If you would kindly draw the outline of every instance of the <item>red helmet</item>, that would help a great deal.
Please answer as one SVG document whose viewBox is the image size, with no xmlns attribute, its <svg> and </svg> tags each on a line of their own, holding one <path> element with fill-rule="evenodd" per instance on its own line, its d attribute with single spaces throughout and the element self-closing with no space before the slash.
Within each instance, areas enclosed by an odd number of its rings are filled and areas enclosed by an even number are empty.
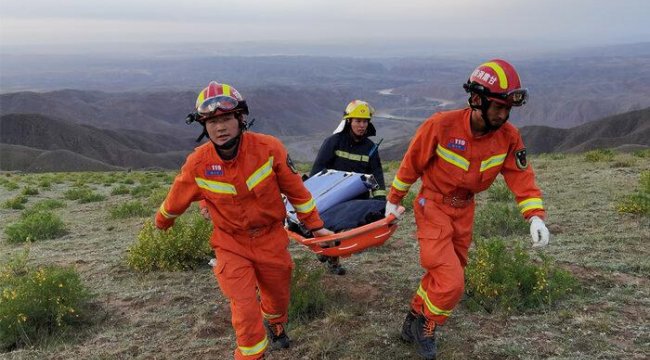
<svg viewBox="0 0 650 360">
<path fill-rule="evenodd" d="M 494 59 L 480 65 L 473 71 L 466 84 L 463 85 L 466 92 L 478 94 L 484 96 L 493 101 L 512 106 L 521 106 L 526 103 L 528 97 L 528 93 L 527 89 L 521 87 L 520 77 L 514 67 L 506 61 L 499 59 Z"/>
<path fill-rule="evenodd" d="M 223 114 L 234 112 L 239 112 L 245 114 L 249 114 L 246 102 L 239 92 L 232 86 L 211 81 L 208 86 L 201 91 L 197 98 L 195 108 L 199 120 Z"/>
</svg>

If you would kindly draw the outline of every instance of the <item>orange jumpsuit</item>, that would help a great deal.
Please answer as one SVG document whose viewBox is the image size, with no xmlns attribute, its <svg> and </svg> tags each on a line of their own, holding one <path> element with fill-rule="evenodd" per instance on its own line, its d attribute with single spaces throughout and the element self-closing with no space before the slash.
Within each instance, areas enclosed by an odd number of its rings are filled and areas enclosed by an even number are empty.
<svg viewBox="0 0 650 360">
<path fill-rule="evenodd" d="M 304 186 L 300 176 L 294 171 L 286 150 L 279 140 L 271 136 L 246 132 L 242 136 L 237 155 L 234 159 L 226 161 L 221 159 L 211 142 L 199 146 L 188 157 L 165 200 L 156 215 L 156 225 L 160 228 L 168 228 L 173 224 L 174 218 L 184 212 L 192 202 L 205 199 L 214 225 L 214 230 L 210 240 L 218 261 L 213 269 L 221 290 L 230 301 L 233 328 L 235 329 L 237 344 L 235 359 L 256 359 L 261 358 L 269 342 L 263 324 L 263 317 L 272 323 L 286 323 L 289 300 L 290 281 L 293 264 L 287 249 L 289 240 L 283 226 L 286 212 L 281 193 L 285 194 L 296 210 L 299 218 L 310 230 L 322 228 L 323 224 L 315 207 L 314 199 Z"/>
<path fill-rule="evenodd" d="M 439 324 L 443 324 L 461 298 L 464 290 L 464 268 L 467 263 L 467 253 L 471 243 L 474 212 L 474 194 L 486 190 L 501 172 L 508 186 L 514 194 L 520 210 L 526 219 L 536 215 L 543 219 L 545 215 L 540 190 L 535 183 L 534 172 L 526 161 L 525 148 L 518 131 L 512 124 L 506 123 L 498 130 L 479 137 L 473 135 L 470 126 L 471 108 L 436 113 L 421 125 L 412 140 L 391 186 L 388 201 L 398 204 L 418 178 L 422 178 L 421 190 L 413 204 L 420 250 L 420 263 L 426 272 L 411 302 L 412 309 Z"/>
</svg>

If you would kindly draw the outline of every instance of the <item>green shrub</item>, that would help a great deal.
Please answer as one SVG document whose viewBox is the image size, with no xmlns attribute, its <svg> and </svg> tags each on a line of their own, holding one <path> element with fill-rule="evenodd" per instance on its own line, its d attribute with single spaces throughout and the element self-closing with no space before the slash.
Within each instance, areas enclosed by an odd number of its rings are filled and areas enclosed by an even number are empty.
<svg viewBox="0 0 650 360">
<path fill-rule="evenodd" d="M 160 206 L 165 199 L 167 194 L 169 190 L 169 188 L 159 188 L 152 191 L 152 192 L 149 196 L 147 203 L 150 207 L 152 207 L 156 208 Z"/>
<path fill-rule="evenodd" d="M 650 170 L 645 170 L 647 171 L 642 171 L 640 175 L 640 191 L 645 193 L 650 194 Z"/>
<path fill-rule="evenodd" d="M 24 205 L 27 201 L 28 200 L 26 196 L 22 195 L 18 195 L 14 197 L 7 200 L 3 203 L 3 207 L 5 208 L 12 209 L 24 209 Z"/>
<path fill-rule="evenodd" d="M 151 194 L 153 190 L 153 186 L 151 185 L 138 185 L 131 190 L 131 195 L 136 198 L 140 198 L 147 197 Z"/>
<path fill-rule="evenodd" d="M 46 199 L 35 203 L 32 207 L 27 210 L 23 211 L 23 217 L 30 213 L 39 212 L 47 210 L 50 210 L 58 208 L 62 208 L 66 206 L 65 202 L 55 199 Z"/>
<path fill-rule="evenodd" d="M 39 193 L 38 189 L 30 186 L 28 186 L 24 188 L 23 187 L 22 194 L 27 196 L 32 195 L 38 195 Z"/>
<path fill-rule="evenodd" d="M 64 176 L 60 173 L 55 173 L 52 179 L 52 182 L 56 184 L 61 184 L 65 183 L 66 180 Z"/>
<path fill-rule="evenodd" d="M 315 318 L 323 314 L 328 306 L 328 299 L 333 298 L 327 292 L 321 280 L 324 273 L 322 267 L 315 269 L 310 269 L 306 264 L 314 262 L 303 259 L 296 259 L 291 282 L 291 296 L 288 314 L 290 322 L 306 322 Z"/>
<path fill-rule="evenodd" d="M 637 157 L 644 158 L 650 158 L 650 149 L 645 149 L 641 150 L 638 150 L 633 152 L 633 155 Z"/>
<path fill-rule="evenodd" d="M 146 217 L 152 215 L 153 213 L 152 209 L 139 201 L 130 201 L 121 204 L 117 206 L 110 209 L 111 218 L 116 219 L 120 219 L 134 217 Z"/>
<path fill-rule="evenodd" d="M 66 190 L 63 194 L 65 199 L 72 200 L 77 200 L 89 193 L 93 193 L 91 189 L 85 186 L 80 186 L 82 187 L 74 187 L 68 190 Z"/>
<path fill-rule="evenodd" d="M 192 216 L 189 220 L 182 217 L 177 219 L 174 226 L 166 231 L 158 231 L 151 220 L 147 220 L 139 234 L 136 243 L 128 249 L 127 263 L 132 269 L 144 272 L 159 270 L 174 271 L 192 269 L 203 263 L 213 255 L 209 242 L 212 226 L 211 222 L 197 214 Z"/>
<path fill-rule="evenodd" d="M 123 180 L 122 183 L 127 184 L 129 184 L 130 185 L 135 183 L 133 179 L 129 178 L 127 178 Z"/>
<path fill-rule="evenodd" d="M 6 190 L 10 191 L 15 190 L 19 188 L 19 185 L 16 183 L 12 181 L 6 181 L 5 183 L 4 181 L 2 185 L 4 186 Z"/>
<path fill-rule="evenodd" d="M 38 186 L 43 189 L 50 189 L 51 187 L 51 181 L 46 179 L 42 179 L 38 182 Z"/>
<path fill-rule="evenodd" d="M 67 232 L 61 219 L 53 213 L 46 211 L 30 212 L 26 214 L 16 223 L 8 225 L 5 230 L 8 242 L 13 243 L 48 239 L 52 239 L 63 235 Z"/>
<path fill-rule="evenodd" d="M 169 174 L 165 174 L 161 176 L 160 181 L 163 184 L 172 184 L 175 177 L 175 175 Z"/>
<path fill-rule="evenodd" d="M 106 196 L 100 194 L 94 193 L 90 193 L 83 196 L 79 199 L 78 198 L 78 203 L 83 204 L 83 203 L 98 202 L 106 200 Z"/>
<path fill-rule="evenodd" d="M 568 272 L 557 267 L 546 257 L 542 257 L 541 263 L 533 262 L 527 252 L 524 251 L 520 242 L 515 242 L 512 249 L 508 249 L 502 239 L 494 238 L 490 239 L 478 239 L 469 255 L 469 263 L 466 269 L 466 292 L 469 296 L 468 306 L 475 309 L 478 305 L 489 312 L 497 310 L 509 313 L 522 311 L 551 305 L 559 299 L 574 291 L 577 285 L 575 278 Z"/>
<path fill-rule="evenodd" d="M 614 161 L 611 165 L 612 168 L 627 168 L 632 167 L 636 165 L 636 159 L 631 157 L 627 157 Z"/>
<path fill-rule="evenodd" d="M 612 160 L 613 160 L 614 156 L 615 155 L 613 151 L 609 149 L 598 149 L 590 151 L 589 151 L 585 153 L 585 161 L 590 162 L 608 162 Z"/>
<path fill-rule="evenodd" d="M 81 188 L 82 187 L 86 187 L 88 182 L 88 179 L 84 177 L 77 177 L 81 175 L 77 174 L 78 176 L 75 177 L 72 186 L 75 187 Z"/>
<path fill-rule="evenodd" d="M 33 268 L 27 266 L 27 250 L 21 255 L 16 256 L 0 267 L 0 287 L 2 291 L 0 295 L 0 347 L 7 350 L 27 346 L 32 346 L 49 336 L 80 323 L 86 312 L 91 295 L 83 285 L 77 272 L 72 268 L 65 268 L 53 266 L 48 266 Z"/>
<path fill-rule="evenodd" d="M 89 188 L 85 186 L 78 187 L 74 187 L 64 192 L 64 197 L 69 200 L 76 200 L 80 203 L 85 203 L 103 201 L 106 197 L 100 194 L 95 193 Z"/>
<path fill-rule="evenodd" d="M 490 201 L 508 202 L 509 203 L 513 202 L 514 197 L 504 181 L 501 179 L 494 182 L 492 186 L 488 190 L 488 197 Z"/>
<path fill-rule="evenodd" d="M 650 215 L 650 171 L 646 170 L 641 172 L 639 183 L 640 187 L 636 193 L 625 196 L 617 203 L 616 208 L 618 212 L 642 215 Z"/>
<path fill-rule="evenodd" d="M 638 192 L 638 193 L 625 196 L 622 200 L 619 201 L 616 207 L 617 211 L 623 213 L 627 213 L 641 215 L 650 215 L 650 193 Z"/>
<path fill-rule="evenodd" d="M 111 195 L 118 195 L 129 194 L 130 192 L 130 188 L 123 184 L 121 184 L 111 190 Z"/>
<path fill-rule="evenodd" d="M 474 235 L 483 237 L 506 236 L 517 234 L 525 234 L 528 230 L 528 225 L 525 221 L 516 207 L 513 203 L 494 202 L 490 202 L 480 207 L 476 213 L 474 224 Z"/>
</svg>

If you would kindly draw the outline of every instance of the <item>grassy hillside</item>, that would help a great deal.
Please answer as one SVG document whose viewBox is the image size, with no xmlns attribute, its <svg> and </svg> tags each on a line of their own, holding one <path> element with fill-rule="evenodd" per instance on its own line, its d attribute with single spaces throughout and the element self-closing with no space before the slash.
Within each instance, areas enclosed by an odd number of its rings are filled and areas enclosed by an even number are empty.
<svg viewBox="0 0 650 360">
<path fill-rule="evenodd" d="M 650 354 L 650 249 L 650 217 L 616 212 L 619 199 L 639 189 L 640 172 L 650 170 L 650 155 L 615 154 L 612 159 L 588 157 L 583 154 L 538 156 L 532 159 L 549 213 L 548 224 L 553 235 L 550 246 L 542 250 L 529 250 L 534 257 L 540 252 L 556 260 L 558 265 L 572 273 L 580 281 L 580 289 L 564 300 L 541 310 L 512 315 L 471 310 L 465 299 L 438 334 L 440 359 L 497 359 L 534 358 L 585 359 L 644 358 Z M 146 172 L 110 173 L 30 174 L 0 173 L 0 204 L 19 195 L 27 185 L 38 188 L 39 194 L 27 196 L 26 210 L 43 199 L 60 199 L 68 206 L 54 210 L 63 220 L 69 232 L 63 237 L 31 243 L 30 263 L 74 266 L 95 296 L 91 321 L 83 327 L 43 341 L 34 340 L 36 345 L 1 355 L 9 359 L 158 359 L 203 358 L 226 359 L 232 356 L 234 337 L 230 324 L 230 311 L 207 263 L 195 271 L 137 273 L 127 267 L 125 260 L 127 248 L 133 244 L 146 218 L 111 219 L 110 210 L 136 198 L 153 212 L 171 181 L 173 173 Z M 396 234 L 383 247 L 343 259 L 349 273 L 343 277 L 326 274 L 321 280 L 322 286 L 338 296 L 330 301 L 325 314 L 310 321 L 290 324 L 291 349 L 269 354 L 268 359 L 416 359 L 413 348 L 399 340 L 399 331 L 411 297 L 422 274 L 419 264 L 413 215 L 407 212 Z M 3 229 L 19 220 L 22 211 L 0 207 L 0 258 L 3 262 L 23 250 L 23 245 L 9 244 Z M 97 194 L 106 195 L 106 200 L 84 203 L 64 199 L 70 189 L 81 187 L 83 182 Z M 314 255 L 298 244 L 292 244 L 290 250 L 296 260 L 305 259 L 309 269 L 321 269 Z M 392 179 L 397 163 L 388 163 L 387 183 Z M 528 241 L 529 235 L 525 232 L 507 239 Z M 487 193 L 479 196 L 479 212 L 487 200 Z"/>
</svg>

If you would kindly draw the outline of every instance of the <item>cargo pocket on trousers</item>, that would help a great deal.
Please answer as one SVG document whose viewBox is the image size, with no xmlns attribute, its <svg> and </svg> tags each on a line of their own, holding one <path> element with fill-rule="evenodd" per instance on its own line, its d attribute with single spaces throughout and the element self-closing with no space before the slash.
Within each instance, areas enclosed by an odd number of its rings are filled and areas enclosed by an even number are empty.
<svg viewBox="0 0 650 360">
<path fill-rule="evenodd" d="M 224 261 L 217 261 L 217 266 L 213 267 L 213 271 L 220 288 L 222 292 L 227 298 L 231 298 L 231 294 L 230 290 L 228 286 L 229 282 L 226 277 L 225 270 L 226 265 Z"/>
<path fill-rule="evenodd" d="M 422 226 L 418 227 L 417 232 L 418 241 L 420 246 L 419 253 L 420 251 L 420 264 L 425 269 L 433 268 L 442 263 L 440 260 L 441 255 L 440 253 L 441 243 L 442 225 L 432 223 L 428 223 L 427 226 Z"/>
</svg>

